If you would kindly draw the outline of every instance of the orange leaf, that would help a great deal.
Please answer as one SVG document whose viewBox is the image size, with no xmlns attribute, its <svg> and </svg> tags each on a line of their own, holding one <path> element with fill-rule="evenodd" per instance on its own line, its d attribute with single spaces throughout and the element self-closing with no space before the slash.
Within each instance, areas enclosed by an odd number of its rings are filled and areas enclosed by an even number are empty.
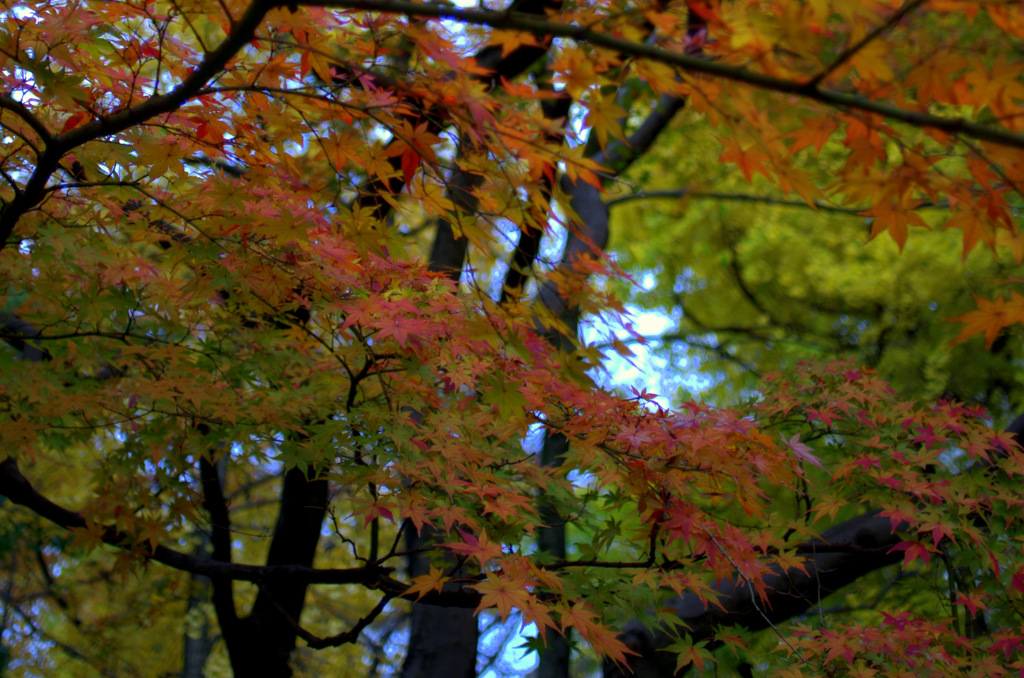
<svg viewBox="0 0 1024 678">
<path fill-rule="evenodd" d="M 1013 324 L 1024 322 L 1024 296 L 1014 293 L 1014 298 L 1012 302 L 1002 298 L 996 298 L 992 302 L 980 297 L 975 297 L 978 309 L 946 320 L 964 323 L 964 327 L 951 345 L 955 345 L 979 333 L 984 333 L 987 348 L 991 346 L 1001 330 Z"/>
<path fill-rule="evenodd" d="M 487 580 L 471 587 L 483 595 L 481 601 L 476 609 L 477 613 L 492 606 L 497 608 L 503 622 L 507 619 L 513 608 L 525 608 L 531 604 L 532 596 L 524 587 L 522 582 L 515 582 L 498 576 L 488 571 Z"/>
<path fill-rule="evenodd" d="M 444 570 L 431 565 L 429 573 L 413 578 L 412 583 L 406 591 L 406 594 L 417 593 L 417 601 L 423 598 L 423 596 L 432 591 L 441 592 L 443 585 L 450 579 L 444 576 Z"/>
</svg>

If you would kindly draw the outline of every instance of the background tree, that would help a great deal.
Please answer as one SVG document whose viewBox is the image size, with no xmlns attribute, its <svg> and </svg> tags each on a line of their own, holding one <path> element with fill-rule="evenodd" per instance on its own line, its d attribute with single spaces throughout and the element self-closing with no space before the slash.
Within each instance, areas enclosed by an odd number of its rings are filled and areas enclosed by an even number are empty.
<svg viewBox="0 0 1024 678">
<path fill-rule="evenodd" d="M 800 199 L 782 197 L 760 176 L 752 183 L 716 161 L 723 148 L 701 116 L 681 115 L 630 173 L 628 189 L 610 200 L 614 226 L 628 224 L 629 242 L 611 242 L 622 266 L 637 280 L 647 280 L 641 289 L 623 285 L 623 294 L 634 308 L 656 310 L 677 321 L 661 338 L 650 338 L 668 360 L 701 357 L 685 371 L 668 372 L 693 382 L 695 372 L 706 372 L 711 382 L 703 396 L 724 403 L 759 385 L 759 373 L 804 359 L 847 355 L 879 370 L 901 394 L 925 399 L 948 398 L 980 403 L 1008 417 L 1020 401 L 1018 371 L 1013 358 L 1021 352 L 1014 332 L 1007 332 L 986 353 L 974 341 L 951 346 L 959 328 L 947 319 L 976 306 L 972 295 L 990 296 L 996 283 L 1013 278 L 1017 262 L 1005 253 L 997 259 L 979 249 L 964 257 L 956 231 L 911 239 L 901 253 L 895 243 L 880 239 L 867 241 L 872 222 L 857 210 L 822 203 L 812 207 Z M 818 175 L 839 172 L 845 155 L 840 143 L 832 142 L 802 166 Z M 948 205 L 923 203 L 915 213 L 939 232 Z"/>
<path fill-rule="evenodd" d="M 640 390 L 624 396 L 595 388 L 588 373 L 600 353 L 576 340 L 577 320 L 622 308 L 603 282 L 620 274 L 606 254 L 610 200 L 620 198 L 625 174 L 684 106 L 714 126 L 723 162 L 813 206 L 857 211 L 902 248 L 925 207 L 937 207 L 934 224 L 961 231 L 963 253 L 1001 243 L 1017 254 L 1020 60 L 998 47 L 1024 25 L 1016 5 L 942 3 L 568 4 L 523 0 L 502 8 L 466 8 L 388 0 L 323 3 L 47 3 L 6 8 L 0 53 L 5 154 L 0 161 L 3 362 L 0 491 L 20 528 L 10 549 L 4 632 L 15 670 L 68 674 L 232 671 L 236 675 L 315 673 L 356 656 L 376 671 L 409 602 L 414 602 L 405 675 L 469 674 L 475 669 L 475 610 L 536 624 L 544 675 L 568 672 L 565 638 L 578 637 L 611 662 L 664 672 L 705 663 L 723 622 L 766 629 L 816 604 L 824 593 L 900 558 L 908 571 L 942 562 L 943 603 L 916 600 L 920 616 L 898 614 L 798 630 L 778 660 L 787 673 L 1009 671 L 1019 652 L 1018 450 L 973 407 L 942 403 L 930 409 L 900 401 L 874 374 L 853 366 L 804 366 L 767 384 L 762 403 L 734 411 L 693 404 L 666 411 Z M 965 313 L 966 331 L 993 339 L 1017 317 L 1017 296 Z M 159 639 L 180 628 L 183 660 L 118 650 L 136 625 Z M 747 327 L 766 334 L 802 315 L 775 307 Z M 542 465 L 521 444 L 532 430 L 546 439 Z M 745 266 L 737 250 L 720 261 L 733 272 Z M 40 639 L 63 652 L 57 660 L 35 650 Z M 563 556 L 558 526 L 573 523 Z"/>
</svg>

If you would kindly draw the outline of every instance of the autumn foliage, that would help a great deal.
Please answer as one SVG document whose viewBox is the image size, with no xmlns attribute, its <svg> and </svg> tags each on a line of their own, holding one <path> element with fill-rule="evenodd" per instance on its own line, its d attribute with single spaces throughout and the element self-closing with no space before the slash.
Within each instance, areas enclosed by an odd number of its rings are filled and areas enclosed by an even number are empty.
<svg viewBox="0 0 1024 678">
<path fill-rule="evenodd" d="M 210 577 L 209 622 L 221 630 L 220 662 L 239 675 L 287 675 L 301 651 L 349 646 L 410 604 L 489 612 L 532 628 L 534 649 L 558 637 L 579 638 L 614 667 L 664 660 L 675 670 L 708 665 L 718 644 L 753 653 L 753 640 L 721 630 L 703 636 L 671 607 L 679 600 L 773 634 L 766 663 L 778 676 L 1012 675 L 1024 667 L 1021 451 L 975 404 L 910 402 L 853 362 L 803 363 L 765 379 L 763 391 L 732 410 L 690 401 L 670 409 L 652 393 L 601 388 L 594 381 L 605 357 L 577 336 L 579 318 L 610 318 L 624 310 L 607 283 L 625 276 L 608 253 L 608 195 L 630 190 L 628 172 L 682 107 L 714 125 L 722 166 L 816 208 L 849 209 L 867 221 L 866 233 L 910 248 L 916 230 L 957 229 L 965 256 L 980 246 L 1020 264 L 1024 247 L 1016 216 L 1024 183 L 1024 56 L 1006 46 L 1024 38 L 1024 13 L 1015 2 L 793 0 L 652 2 L 527 0 L 470 7 L 400 0 L 72 2 L 6 4 L 0 14 L 0 201 L 0 493 L 10 580 L 3 603 L 17 618 L 4 642 L 19 670 L 73 675 L 33 655 L 36 641 L 67 648 L 70 662 L 107 670 L 126 627 L 181 634 L 188 613 L 189 576 Z M 842 624 L 810 616 L 780 632 L 778 624 L 815 606 L 834 586 L 779 593 L 830 554 L 857 557 L 849 582 L 894 562 L 925 591 Z M 989 344 L 1024 319 L 1023 298 L 1013 290 L 954 318 Z M 867 513 L 888 525 L 882 536 L 833 542 L 830 530 Z M 559 524 L 571 527 L 565 554 L 538 549 L 541 534 Z M 631 620 L 650 631 L 652 650 L 619 635 Z M 567 445 L 553 464 L 536 462 L 544 438 Z M 103 605 L 98 591 L 114 579 L 123 587 Z M 408 575 L 408 556 L 422 560 L 424 574 Z M 631 351 L 620 335 L 607 342 L 623 356 Z"/>
</svg>

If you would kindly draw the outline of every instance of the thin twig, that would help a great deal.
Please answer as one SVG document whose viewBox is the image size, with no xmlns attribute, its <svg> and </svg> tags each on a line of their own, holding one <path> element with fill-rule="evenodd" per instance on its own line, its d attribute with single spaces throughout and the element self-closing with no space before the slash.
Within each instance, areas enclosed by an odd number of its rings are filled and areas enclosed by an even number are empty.
<svg viewBox="0 0 1024 678">
<path fill-rule="evenodd" d="M 784 644 L 799 658 L 801 662 L 809 666 L 822 670 L 823 667 L 812 662 L 802 655 L 781 632 L 761 607 L 757 600 L 757 595 L 753 584 L 749 578 L 744 575 L 736 563 L 726 550 L 723 548 L 714 535 L 708 534 L 709 537 L 730 564 L 735 570 L 738 577 L 742 579 L 749 591 L 752 604 L 764 621 Z"/>
<path fill-rule="evenodd" d="M 864 47 L 890 29 L 911 12 L 923 5 L 926 0 L 913 0 L 900 8 L 883 23 L 868 33 L 860 40 L 846 49 L 830 64 L 816 76 L 811 79 L 808 84 L 813 87 L 817 86 L 861 51 Z"/>
</svg>

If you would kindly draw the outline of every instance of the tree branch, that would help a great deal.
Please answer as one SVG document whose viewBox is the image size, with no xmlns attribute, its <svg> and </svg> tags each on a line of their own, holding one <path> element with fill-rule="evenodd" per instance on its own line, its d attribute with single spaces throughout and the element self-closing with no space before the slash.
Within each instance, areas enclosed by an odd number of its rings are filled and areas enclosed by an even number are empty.
<svg viewBox="0 0 1024 678">
<path fill-rule="evenodd" d="M 228 61 L 254 37 L 256 30 L 269 10 L 273 8 L 273 3 L 255 0 L 232 26 L 231 30 L 217 48 L 210 52 L 194 71 L 169 93 L 153 96 L 135 106 L 130 106 L 104 117 L 95 119 L 62 135 L 48 138 L 45 148 L 23 190 L 0 210 L 0 251 L 4 248 L 17 223 L 24 214 L 38 204 L 46 194 L 46 184 L 64 155 L 72 149 L 99 138 L 116 134 L 155 116 L 175 110 L 197 93 L 207 82 L 221 72 Z M 6 109 L 15 110 L 6 101 Z"/>
<path fill-rule="evenodd" d="M 550 214 L 541 214 L 539 209 L 527 207 L 531 210 L 524 222 L 503 283 L 500 300 L 503 304 L 520 296 L 534 262 L 539 253 L 541 240 L 544 230 L 544 223 L 550 218 Z M 563 137 L 573 99 L 566 94 L 557 94 L 546 81 L 540 87 L 552 95 L 541 101 L 542 115 L 546 121 L 557 125 L 545 133 L 545 140 L 551 143 L 560 143 Z M 546 163 L 540 182 L 539 192 L 550 210 L 550 200 L 556 168 L 554 164 Z"/>
<path fill-rule="evenodd" d="M 537 45 L 522 45 L 505 55 L 501 46 L 485 46 L 474 57 L 477 67 L 484 73 L 475 73 L 470 76 L 484 85 L 485 91 L 489 91 L 500 84 L 502 80 L 513 80 L 548 50 L 551 39 L 545 36 Z M 390 204 L 382 198 L 383 193 L 394 194 L 400 193 L 406 182 L 401 177 L 401 156 L 393 156 L 386 159 L 396 174 L 384 179 L 376 178 L 365 182 L 358 189 L 359 195 L 355 202 L 355 207 L 372 210 L 376 219 L 384 219 L 390 209 Z M 413 128 L 426 121 L 429 133 L 437 134 L 451 122 L 443 111 L 424 103 L 420 94 L 402 92 L 404 101 L 413 111 L 404 116 Z M 514 0 L 508 11 L 524 16 L 540 16 L 561 6 L 561 0 Z M 338 81 L 357 87 L 364 86 L 359 76 L 370 73 L 364 69 L 357 70 L 347 66 L 340 66 Z M 402 90 L 401 84 L 378 74 L 369 75 L 383 89 Z M 458 254 L 460 245 L 449 232 L 447 239 L 452 260 Z M 463 178 L 467 190 L 480 180 L 467 174 Z M 454 271 L 452 263 L 448 260 L 446 271 Z M 439 237 L 434 246 L 445 244 Z M 461 274 L 461 265 L 457 268 Z"/>
<path fill-rule="evenodd" d="M 875 570 L 902 561 L 903 553 L 891 551 L 901 540 L 897 533 L 905 526 L 897 525 L 894 530 L 891 518 L 880 516 L 880 509 L 843 522 L 823 532 L 819 538 L 795 546 L 796 552 L 810 554 L 802 567 L 778 568 L 762 580 L 767 598 L 757 606 L 745 581 L 737 585 L 726 579 L 715 587 L 715 605 L 710 605 L 694 593 L 672 599 L 668 604 L 685 625 L 692 642 L 713 641 L 717 627 L 740 625 L 751 631 L 763 630 L 807 611 L 829 594 Z M 676 675 L 674 655 L 660 651 L 674 641 L 662 628 L 651 629 L 635 619 L 625 627 L 620 637 L 637 655 L 630 658 L 627 668 L 607 661 L 603 678 L 660 678 Z M 1024 413 L 1005 428 L 1020 445 L 1024 439 Z M 962 472 L 967 473 L 988 468 L 990 464 L 980 461 Z"/>
<path fill-rule="evenodd" d="M 363 567 L 344 569 L 320 569 L 299 565 L 275 565 L 259 566 L 220 562 L 190 555 L 159 545 L 148 552 L 140 552 L 139 556 L 189 573 L 213 577 L 223 577 L 238 581 L 258 582 L 285 579 L 300 581 L 306 584 L 358 584 L 377 589 L 393 568 L 370 564 Z M 38 493 L 21 472 L 14 458 L 8 457 L 0 463 L 0 494 L 16 504 L 22 505 L 44 518 L 66 529 L 87 529 L 89 524 L 83 516 L 60 506 Z M 136 548 L 134 537 L 111 527 L 103 527 L 100 538 L 104 543 L 121 549 L 132 550 Z"/>
<path fill-rule="evenodd" d="M 203 505 L 210 517 L 211 525 L 210 541 L 212 545 L 212 557 L 214 561 L 231 564 L 232 560 L 231 551 L 230 518 L 223 490 L 218 465 L 202 456 L 199 461 L 201 483 L 203 491 Z M 238 618 L 233 595 L 232 579 L 223 577 L 211 578 L 213 592 L 212 599 L 219 622 L 226 637 L 231 636 L 237 629 Z"/>
<path fill-rule="evenodd" d="M 807 83 L 815 88 L 833 73 L 849 61 L 867 45 L 889 30 L 910 13 L 922 5 L 927 0 L 912 0 L 896 11 L 884 22 L 868 33 L 859 41 L 846 49 L 830 64 L 821 72 Z"/>
<path fill-rule="evenodd" d="M 423 4 L 406 0 L 306 0 L 301 5 L 354 9 L 443 19 L 496 28 L 518 30 L 544 36 L 562 37 L 676 67 L 686 72 L 704 74 L 774 92 L 793 95 L 837 108 L 860 111 L 923 128 L 933 129 L 1014 148 L 1024 149 L 1024 134 L 1009 131 L 973 122 L 961 117 L 945 117 L 908 109 L 832 90 L 822 89 L 809 82 L 774 77 L 743 68 L 673 52 L 654 46 L 635 42 L 582 26 L 551 21 L 513 12 L 458 8 L 450 5 Z"/>
<path fill-rule="evenodd" d="M 328 482 L 313 470 L 308 473 L 296 466 L 285 473 L 281 492 L 280 510 L 266 560 L 267 567 L 300 567 L 305 570 L 315 572 L 312 567 L 328 502 Z M 299 577 L 278 577 L 271 580 L 263 579 L 251 612 L 246 621 L 255 622 L 253 631 L 274 650 L 273 660 L 287 668 L 288 658 L 295 645 L 296 632 L 287 620 L 300 620 L 309 581 Z M 234 651 L 231 658 L 233 667 L 244 665 L 237 662 Z M 246 652 L 244 645 L 233 648 L 236 652 Z M 367 565 L 365 569 L 372 572 L 374 565 Z"/>
<path fill-rule="evenodd" d="M 356 641 L 363 630 L 381 614 L 392 597 L 386 593 L 378 602 L 372 610 L 354 624 L 350 629 L 328 637 L 319 637 L 295 623 L 294 627 L 298 635 L 305 640 L 310 648 L 319 649 L 330 647 L 335 647 Z"/>
<path fill-rule="evenodd" d="M 52 136 L 44 124 L 37 118 L 32 113 L 24 104 L 6 95 L 0 95 L 0 110 L 9 110 L 26 123 L 40 138 L 44 144 L 48 144 L 52 140 Z"/>
<path fill-rule="evenodd" d="M 687 633 L 694 643 L 713 639 L 715 629 L 725 626 L 741 625 L 751 631 L 763 630 L 808 610 L 826 596 L 872 571 L 901 561 L 904 554 L 887 552 L 900 541 L 893 533 L 891 521 L 875 511 L 841 523 L 824 532 L 819 540 L 812 540 L 799 549 L 814 554 L 804 563 L 803 568 L 778 569 L 763 579 L 767 599 L 757 606 L 746 582 L 734 583 L 726 579 L 715 587 L 717 604 L 710 604 L 694 593 L 671 599 L 668 604 L 680 621 L 687 625 Z M 651 678 L 675 675 L 675 656 L 658 650 L 672 643 L 671 637 L 662 629 L 651 630 L 639 621 L 632 621 L 622 631 L 621 639 L 639 656 L 631 657 L 627 668 L 608 663 L 604 672 L 605 678 Z M 827 553 L 814 553 L 816 544 L 830 545 Z M 838 544 L 848 545 L 849 550 L 834 548 Z"/>
<path fill-rule="evenodd" d="M 52 360 L 52 356 L 47 350 L 40 348 L 35 340 L 40 335 L 39 331 L 29 323 L 23 320 L 14 314 L 0 312 L 0 338 L 21 354 L 22 359 L 31 362 L 43 362 Z"/>
<path fill-rule="evenodd" d="M 617 175 L 624 173 L 633 162 L 647 151 L 678 111 L 682 109 L 686 102 L 686 97 L 663 95 L 641 125 L 636 130 L 625 143 L 621 142 L 610 143 L 604 152 L 596 154 L 593 159 L 598 164 L 613 171 Z"/>
</svg>

